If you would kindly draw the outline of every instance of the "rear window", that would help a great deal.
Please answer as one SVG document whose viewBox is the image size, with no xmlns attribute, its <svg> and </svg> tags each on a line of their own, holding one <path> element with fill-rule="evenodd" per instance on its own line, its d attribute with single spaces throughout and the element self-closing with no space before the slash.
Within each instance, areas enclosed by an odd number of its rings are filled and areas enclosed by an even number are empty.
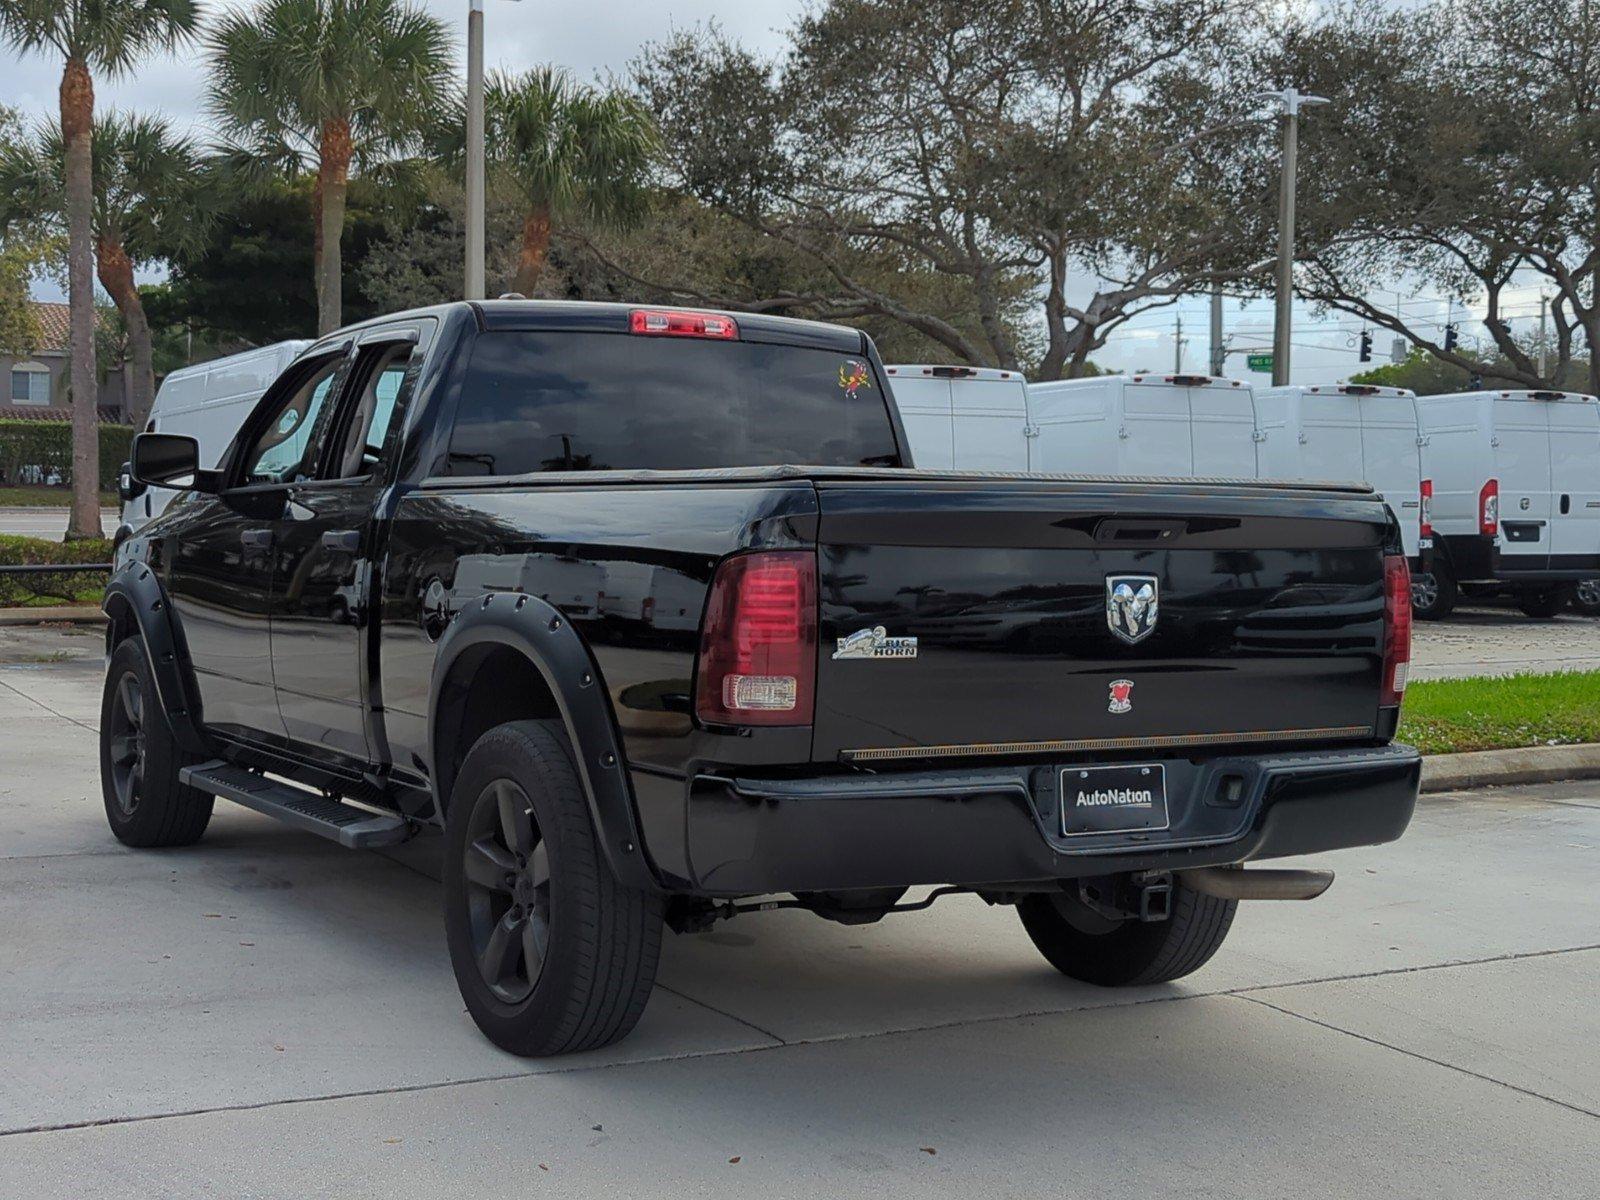
<svg viewBox="0 0 1600 1200">
<path fill-rule="evenodd" d="M 456 475 L 506 475 L 554 471 L 624 469 L 668 470 L 771 465 L 900 465 L 900 460 L 881 384 L 865 358 L 826 350 L 741 342 L 599 334 L 514 332 L 483 334 L 475 342 L 452 434 L 449 471 Z"/>
</svg>

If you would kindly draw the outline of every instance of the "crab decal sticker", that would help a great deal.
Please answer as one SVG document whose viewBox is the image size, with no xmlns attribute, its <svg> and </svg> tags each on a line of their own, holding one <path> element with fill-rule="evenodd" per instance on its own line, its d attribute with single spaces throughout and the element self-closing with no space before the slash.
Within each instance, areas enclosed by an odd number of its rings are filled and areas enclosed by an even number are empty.
<svg viewBox="0 0 1600 1200">
<path fill-rule="evenodd" d="M 1135 644 L 1145 639 L 1154 631 L 1159 615 L 1159 582 L 1157 577 L 1149 575 L 1108 575 L 1105 580 L 1106 592 L 1106 616 L 1108 627 L 1117 638 L 1129 644 Z"/>
<path fill-rule="evenodd" d="M 1134 681 L 1126 679 L 1120 679 L 1110 682 L 1109 687 L 1109 700 L 1108 711 L 1113 714 L 1124 714 L 1132 710 L 1131 693 L 1134 686 Z"/>
<path fill-rule="evenodd" d="M 858 631 L 848 636 L 837 638 L 837 648 L 832 656 L 833 660 L 850 659 L 905 659 L 918 657 L 918 639 L 914 637 L 889 637 L 885 627 L 881 625 Z"/>
<path fill-rule="evenodd" d="M 855 360 L 849 360 L 840 366 L 838 380 L 840 388 L 844 390 L 850 399 L 855 399 L 859 390 L 864 388 L 869 390 L 873 387 L 869 368 L 866 363 Z"/>
</svg>

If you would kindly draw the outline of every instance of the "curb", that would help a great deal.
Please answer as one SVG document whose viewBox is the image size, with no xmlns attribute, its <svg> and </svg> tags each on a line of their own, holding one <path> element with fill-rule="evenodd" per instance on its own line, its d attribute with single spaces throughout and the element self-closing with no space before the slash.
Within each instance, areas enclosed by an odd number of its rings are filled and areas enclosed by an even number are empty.
<svg viewBox="0 0 1600 1200">
<path fill-rule="evenodd" d="M 0 608 L 0 627 L 37 625 L 44 623 L 104 624 L 108 618 L 97 606 L 78 606 L 33 607 L 25 608 Z"/>
<path fill-rule="evenodd" d="M 1424 794 L 1468 790 L 1484 787 L 1555 782 L 1600 778 L 1600 743 L 1550 747 L 1544 746 L 1424 756 L 1420 789 Z"/>
</svg>

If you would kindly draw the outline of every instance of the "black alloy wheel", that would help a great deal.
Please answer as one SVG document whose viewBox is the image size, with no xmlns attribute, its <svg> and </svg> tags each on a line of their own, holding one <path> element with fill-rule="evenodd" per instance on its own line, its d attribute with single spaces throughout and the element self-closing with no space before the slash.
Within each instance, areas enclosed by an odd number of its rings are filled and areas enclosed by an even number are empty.
<svg viewBox="0 0 1600 1200">
<path fill-rule="evenodd" d="M 467 905 L 471 944 L 482 980 L 500 1001 L 514 1005 L 530 997 L 540 977 L 549 948 L 551 925 L 551 877 L 548 847 L 535 822 L 533 804 L 521 786 L 511 779 L 497 779 L 484 788 L 473 805 L 463 857 L 463 875 L 467 885 Z"/>
<path fill-rule="evenodd" d="M 115 804 L 122 817 L 132 818 L 138 807 L 143 793 L 147 750 L 143 700 L 139 677 L 129 669 L 116 681 L 110 707 L 108 730 L 111 783 Z"/>
</svg>

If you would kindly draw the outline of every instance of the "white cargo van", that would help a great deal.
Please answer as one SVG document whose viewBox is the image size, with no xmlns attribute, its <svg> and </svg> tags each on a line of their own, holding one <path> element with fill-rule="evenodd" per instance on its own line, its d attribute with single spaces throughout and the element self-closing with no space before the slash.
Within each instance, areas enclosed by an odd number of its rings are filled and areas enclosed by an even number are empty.
<svg viewBox="0 0 1600 1200">
<path fill-rule="evenodd" d="M 1439 591 L 1431 571 L 1432 534 L 1426 497 L 1432 489 L 1422 470 L 1422 437 L 1415 393 L 1408 389 L 1356 384 L 1286 386 L 1256 390 L 1255 400 L 1262 439 L 1259 446 L 1260 475 L 1267 478 L 1365 481 L 1384 496 L 1399 521 L 1404 548 L 1412 571 L 1414 607 L 1420 617 L 1442 616 Z"/>
<path fill-rule="evenodd" d="M 1033 471 L 1151 476 L 1255 478 L 1258 473 L 1256 437 L 1258 428 L 1252 388 L 1239 381 L 1204 376 L 1139 374 L 1131 376 L 1112 375 L 1031 385 L 1027 390 L 1030 431 L 1030 467 Z"/>
<path fill-rule="evenodd" d="M 1239 381 L 1188 375 L 1113 375 L 1028 385 L 1018 372 L 962 367 L 897 365 L 886 367 L 893 396 L 909 438 L 914 464 L 925 468 L 1160 476 L 1220 476 L 1251 479 L 1256 476 L 1256 418 L 1251 387 Z"/>
<path fill-rule="evenodd" d="M 886 367 L 890 389 L 911 445 L 913 463 L 920 468 L 1019 472 L 1045 469 L 1029 466 L 1028 405 L 1026 384 L 1020 372 L 987 368 L 928 365 L 897 365 Z"/>
<path fill-rule="evenodd" d="M 146 430 L 189 435 L 198 439 L 202 465 L 214 467 L 257 400 L 290 363 L 311 343 L 305 340 L 290 340 L 173 371 L 165 378 L 155 398 Z M 123 502 L 116 539 L 118 543 L 161 512 L 177 492 L 167 488 L 140 488 L 125 477 L 119 489 Z"/>
<path fill-rule="evenodd" d="M 1575 583 L 1600 576 L 1600 408 L 1594 396 L 1550 391 L 1481 391 L 1418 398 L 1423 437 L 1423 472 L 1432 482 L 1432 523 L 1435 535 L 1435 579 L 1452 600 L 1459 585 L 1480 592 L 1511 592 L 1528 616 L 1552 617 L 1568 599 Z"/>
</svg>

